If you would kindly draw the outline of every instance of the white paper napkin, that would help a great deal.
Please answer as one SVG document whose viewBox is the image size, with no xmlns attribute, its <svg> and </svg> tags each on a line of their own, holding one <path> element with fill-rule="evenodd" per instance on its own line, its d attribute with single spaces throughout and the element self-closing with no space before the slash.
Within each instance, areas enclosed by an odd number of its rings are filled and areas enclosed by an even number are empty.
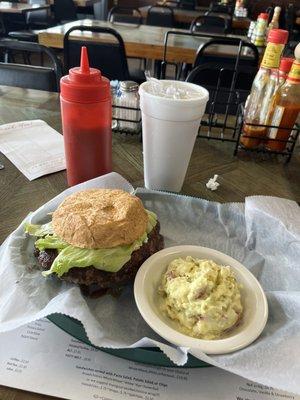
<svg viewBox="0 0 300 400">
<path fill-rule="evenodd" d="M 0 127 L 0 151 L 31 181 L 41 176 L 55 172 L 60 171 L 65 169 L 65 161 L 63 139 L 62 135 L 52 128 L 45 122 L 41 120 L 33 120 L 29 121 L 24 121 L 2 125 Z"/>
</svg>

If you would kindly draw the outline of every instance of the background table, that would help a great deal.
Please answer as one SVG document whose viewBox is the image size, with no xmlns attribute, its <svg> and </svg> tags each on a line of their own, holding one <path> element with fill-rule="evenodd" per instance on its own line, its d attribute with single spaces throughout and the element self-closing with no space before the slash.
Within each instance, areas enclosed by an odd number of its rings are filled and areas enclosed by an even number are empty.
<svg viewBox="0 0 300 400">
<path fill-rule="evenodd" d="M 21 14 L 32 11 L 36 10 L 40 10 L 44 9 L 49 8 L 49 5 L 32 4 L 22 3 L 15 3 L 3 1 L 0 1 L 0 14 L 6 13 L 13 14 Z"/>
<path fill-rule="evenodd" d="M 73 0 L 75 4 L 76 5 L 80 7 L 88 7 L 92 6 L 96 3 L 97 3 L 102 0 Z M 47 2 L 49 5 L 53 5 L 54 4 L 54 0 L 47 0 Z M 21 4 L 22 3 L 28 3 L 28 0 L 19 0 Z"/>
<path fill-rule="evenodd" d="M 170 6 L 173 10 L 175 22 L 189 24 L 197 17 L 204 14 L 208 11 L 208 7 L 198 7 L 194 10 L 189 10 L 177 8 Z M 250 19 L 245 17 L 237 17 L 233 16 L 232 23 L 232 29 L 248 29 L 250 23 Z M 146 6 L 138 8 L 144 18 L 146 18 L 150 6 Z M 223 18 L 229 19 L 230 18 L 228 14 L 218 13 L 210 13 L 209 15 L 215 16 L 219 16 Z"/>
<path fill-rule="evenodd" d="M 124 41 L 127 56 L 134 57 L 152 59 L 163 59 L 164 43 L 164 39 L 166 32 L 171 31 L 175 29 L 144 25 L 124 24 L 85 19 L 76 21 L 39 31 L 39 43 L 49 47 L 58 48 L 63 48 L 63 44 L 64 34 L 73 26 L 79 26 L 79 25 L 107 27 L 114 29 L 120 33 Z M 209 40 L 210 38 L 185 36 L 172 36 L 168 42 L 167 61 L 193 63 L 198 47 Z M 84 32 L 75 32 L 70 36 L 88 41 L 101 41 L 101 37 L 98 33 Z M 224 54 L 233 56 L 237 53 L 230 49 L 215 45 L 211 51 L 215 54 Z M 244 36 L 232 35 L 226 35 L 228 37 L 240 38 L 247 40 Z M 188 31 L 176 29 L 177 31 L 188 32 Z M 219 37 L 226 37 L 223 34 Z"/>
<path fill-rule="evenodd" d="M 73 0 L 76 6 L 77 5 L 79 7 L 88 7 L 92 6 L 100 1 L 101 0 Z M 50 4 L 54 4 L 54 0 L 50 0 Z"/>
</svg>

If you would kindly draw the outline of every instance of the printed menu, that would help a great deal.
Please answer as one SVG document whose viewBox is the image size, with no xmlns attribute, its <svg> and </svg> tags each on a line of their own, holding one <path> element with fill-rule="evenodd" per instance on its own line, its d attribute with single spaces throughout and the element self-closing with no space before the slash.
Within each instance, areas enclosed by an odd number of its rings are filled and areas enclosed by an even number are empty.
<svg viewBox="0 0 300 400">
<path fill-rule="evenodd" d="M 200 368 L 169 368 L 147 365 L 121 359 L 98 350 L 75 339 L 58 328 L 47 319 L 42 319 L 11 332 L 0 334 L 0 384 L 7 386 L 72 400 L 157 400 L 164 400 L 168 399 L 177 400 L 272 400 L 300 400 L 300 396 L 294 395 L 252 382 L 235 375 L 214 367 Z"/>
</svg>

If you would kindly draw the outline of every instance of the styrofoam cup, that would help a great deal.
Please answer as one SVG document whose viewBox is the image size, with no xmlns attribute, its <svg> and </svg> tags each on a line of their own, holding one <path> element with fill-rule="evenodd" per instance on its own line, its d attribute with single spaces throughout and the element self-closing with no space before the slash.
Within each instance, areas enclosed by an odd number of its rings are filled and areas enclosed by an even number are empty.
<svg viewBox="0 0 300 400">
<path fill-rule="evenodd" d="M 205 88 L 191 83 L 178 81 L 164 80 L 159 82 L 163 85 L 174 85 L 179 89 L 187 90 L 195 95 L 191 98 L 185 99 L 175 99 L 166 97 L 162 97 L 151 93 L 151 88 L 152 82 L 149 81 L 142 83 L 139 89 L 142 116 L 143 154 L 144 164 L 144 175 L 145 187 L 149 189 L 162 190 L 177 192 L 181 190 L 201 121 L 209 96 L 208 92 Z"/>
</svg>

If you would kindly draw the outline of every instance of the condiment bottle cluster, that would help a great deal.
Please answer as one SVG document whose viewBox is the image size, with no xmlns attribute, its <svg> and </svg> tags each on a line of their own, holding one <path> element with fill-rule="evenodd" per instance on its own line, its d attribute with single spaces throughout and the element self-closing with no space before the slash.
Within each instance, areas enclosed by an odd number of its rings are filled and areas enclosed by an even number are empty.
<svg viewBox="0 0 300 400">
<path fill-rule="evenodd" d="M 285 150 L 288 143 L 292 141 L 290 139 L 295 133 L 294 126 L 297 121 L 300 110 L 300 53 L 300 45 L 295 52 L 296 59 L 288 58 L 281 58 L 285 45 L 288 39 L 288 31 L 277 29 L 271 29 L 268 35 L 268 42 L 260 68 L 253 82 L 250 94 L 245 105 L 243 132 L 239 142 L 247 149 L 254 149 L 262 147 L 270 151 L 281 152 Z"/>
</svg>

